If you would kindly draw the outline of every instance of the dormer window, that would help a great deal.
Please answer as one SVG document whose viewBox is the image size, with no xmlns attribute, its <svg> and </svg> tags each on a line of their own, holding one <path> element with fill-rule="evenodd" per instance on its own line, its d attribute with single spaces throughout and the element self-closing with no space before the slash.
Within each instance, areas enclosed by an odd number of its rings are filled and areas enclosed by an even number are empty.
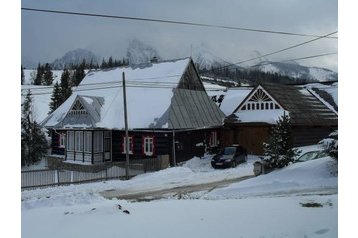
<svg viewBox="0 0 358 238">
<path fill-rule="evenodd" d="M 79 100 L 77 100 L 73 106 L 70 111 L 70 114 L 75 115 L 82 115 L 87 114 L 87 112 L 85 108 L 83 106 Z"/>
</svg>

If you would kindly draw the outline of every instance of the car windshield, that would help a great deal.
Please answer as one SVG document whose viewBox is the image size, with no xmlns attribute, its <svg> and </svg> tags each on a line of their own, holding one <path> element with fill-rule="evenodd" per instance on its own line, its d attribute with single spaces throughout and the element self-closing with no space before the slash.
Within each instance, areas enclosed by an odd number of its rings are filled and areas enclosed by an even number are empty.
<svg viewBox="0 0 358 238">
<path fill-rule="evenodd" d="M 310 160 L 314 159 L 319 155 L 320 151 L 310 151 L 312 152 L 308 152 L 304 154 L 300 157 L 299 157 L 298 161 L 301 162 L 309 161 Z"/>
<path fill-rule="evenodd" d="M 234 147 L 225 147 L 223 153 L 225 155 L 231 155 L 235 153 L 236 152 L 236 148 Z"/>
</svg>

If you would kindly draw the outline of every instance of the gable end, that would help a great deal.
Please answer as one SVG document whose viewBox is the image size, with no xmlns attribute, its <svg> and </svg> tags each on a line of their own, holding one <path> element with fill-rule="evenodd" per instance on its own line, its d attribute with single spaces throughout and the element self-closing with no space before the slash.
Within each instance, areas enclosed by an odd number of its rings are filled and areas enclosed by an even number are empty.
<svg viewBox="0 0 358 238">
<path fill-rule="evenodd" d="M 238 111 L 247 110 L 275 110 L 279 109 L 284 110 L 284 108 L 275 100 L 273 96 L 272 96 L 260 85 L 258 85 L 241 103 L 234 111 L 233 113 L 237 113 Z"/>
</svg>

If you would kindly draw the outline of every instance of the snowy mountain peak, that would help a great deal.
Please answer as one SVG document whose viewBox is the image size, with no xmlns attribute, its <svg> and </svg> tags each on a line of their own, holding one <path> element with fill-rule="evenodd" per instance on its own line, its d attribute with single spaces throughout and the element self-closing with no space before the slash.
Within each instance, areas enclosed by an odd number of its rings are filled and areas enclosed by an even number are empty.
<svg viewBox="0 0 358 238">
<path fill-rule="evenodd" d="M 58 69 L 62 69 L 72 64 L 74 65 L 79 64 L 84 60 L 89 64 L 92 60 L 93 65 L 98 63 L 98 59 L 96 55 L 92 52 L 88 50 L 82 49 L 76 49 L 66 53 L 63 57 L 60 58 L 55 60 L 52 64 L 53 68 Z"/>
<path fill-rule="evenodd" d="M 130 64 L 134 64 L 147 63 L 154 57 L 155 57 L 159 60 L 161 60 L 161 58 L 155 49 L 150 46 L 145 44 L 141 41 L 137 39 L 133 39 L 129 44 L 126 55 L 128 59 Z"/>
<path fill-rule="evenodd" d="M 230 62 L 229 62 L 213 54 L 211 50 L 210 50 L 206 47 L 202 45 L 193 48 L 192 57 L 194 61 L 200 70 L 210 70 L 213 66 L 214 68 L 218 67 L 221 67 L 232 63 Z"/>
<path fill-rule="evenodd" d="M 307 81 L 316 81 L 320 82 L 329 81 L 334 81 L 338 80 L 338 73 L 331 70 L 325 68 L 315 67 L 309 67 L 301 65 L 294 61 L 286 62 L 261 61 L 261 62 L 254 66 L 253 69 L 265 72 L 273 73 L 277 73 L 281 75 L 288 76 L 297 79 L 303 79 Z"/>
</svg>

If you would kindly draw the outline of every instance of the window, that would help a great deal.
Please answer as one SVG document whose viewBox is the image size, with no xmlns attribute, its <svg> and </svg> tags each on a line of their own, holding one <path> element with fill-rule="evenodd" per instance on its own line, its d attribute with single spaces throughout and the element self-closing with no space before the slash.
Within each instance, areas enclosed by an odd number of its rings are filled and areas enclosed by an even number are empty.
<svg viewBox="0 0 358 238">
<path fill-rule="evenodd" d="M 152 137 L 146 136 L 148 137 L 143 137 L 143 153 L 148 156 L 152 156 L 154 153 L 154 137 Z"/>
<path fill-rule="evenodd" d="M 94 145 L 94 153 L 104 152 L 103 151 L 103 132 L 101 131 L 95 131 L 94 134 L 94 141 L 93 139 Z"/>
<path fill-rule="evenodd" d="M 71 109 L 70 114 L 79 115 L 83 114 L 87 114 L 87 112 L 83 106 L 80 102 L 81 101 L 77 100 Z"/>
<path fill-rule="evenodd" d="M 90 131 L 86 131 L 84 137 L 84 152 L 88 152 L 88 153 L 92 152 L 92 132 Z"/>
<path fill-rule="evenodd" d="M 128 154 L 133 154 L 133 136 L 128 136 L 129 148 Z M 127 137 L 123 136 L 123 153 L 126 153 L 126 138 Z"/>
<path fill-rule="evenodd" d="M 111 150 L 111 131 L 104 131 L 104 152 L 110 152 Z"/>
<path fill-rule="evenodd" d="M 67 134 L 67 150 L 70 151 L 74 151 L 74 131 L 68 131 Z"/>
<path fill-rule="evenodd" d="M 66 141 L 66 134 L 62 133 L 60 133 L 59 136 L 59 146 L 60 148 L 64 148 L 66 144 L 65 145 Z"/>
<path fill-rule="evenodd" d="M 83 150 L 83 131 L 76 131 L 75 134 L 75 151 L 78 152 L 82 152 Z"/>
</svg>

